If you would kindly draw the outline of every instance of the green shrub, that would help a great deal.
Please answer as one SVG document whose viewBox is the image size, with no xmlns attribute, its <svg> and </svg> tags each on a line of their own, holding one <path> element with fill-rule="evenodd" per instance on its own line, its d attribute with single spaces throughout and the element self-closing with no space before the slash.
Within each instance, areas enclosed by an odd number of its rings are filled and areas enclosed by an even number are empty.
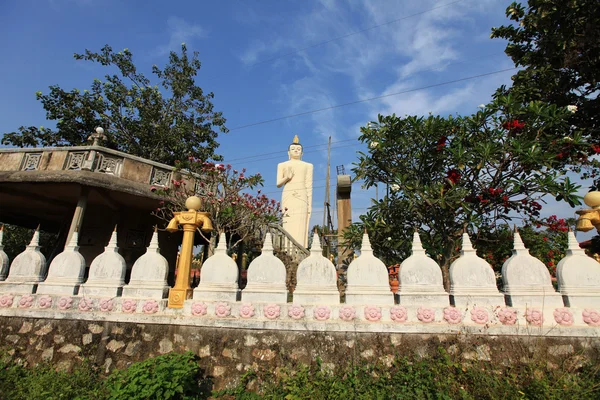
<svg viewBox="0 0 600 400">
<path fill-rule="evenodd" d="M 183 354 L 172 353 L 148 359 L 134 364 L 123 370 L 116 370 L 107 378 L 106 387 L 110 399 L 179 399 L 202 398 L 207 397 L 207 383 L 202 379 L 201 370 L 193 353 L 187 352 Z"/>
<path fill-rule="evenodd" d="M 337 364 L 334 372 L 319 360 L 309 365 L 290 365 L 275 372 L 263 369 L 246 373 L 234 388 L 212 393 L 215 398 L 248 400 L 263 399 L 289 400 L 310 399 L 440 399 L 600 399 L 600 365 L 591 361 L 583 362 L 581 356 L 565 357 L 560 365 L 551 364 L 544 358 L 534 358 L 508 365 L 482 361 L 466 363 L 457 356 L 451 356 L 442 350 L 433 358 L 398 358 L 387 364 L 361 362 L 357 364 Z M 106 378 L 95 365 L 85 361 L 70 372 L 60 372 L 48 364 L 41 364 L 28 368 L 17 362 L 0 359 L 0 399 L 14 400 L 25 399 L 77 399 L 81 400 L 120 399 L 202 399 L 211 396 L 212 381 L 203 375 L 192 352 L 181 354 L 168 354 L 136 363 L 123 370 L 115 370 Z"/>
<path fill-rule="evenodd" d="M 99 372 L 96 367 L 85 361 L 70 372 L 58 371 L 49 364 L 39 364 L 31 368 L 27 368 L 20 364 L 3 360 L 0 363 L 0 398 L 8 400 L 27 400 L 34 399 L 38 400 L 63 399 L 96 399 L 105 397 Z"/>
<path fill-rule="evenodd" d="M 410 358 L 398 358 L 390 365 L 362 363 L 345 367 L 339 365 L 335 371 L 328 370 L 319 360 L 312 365 L 301 365 L 283 369 L 276 375 L 269 371 L 260 370 L 247 373 L 236 387 L 214 393 L 215 397 L 243 399 L 285 399 L 289 400 L 312 399 L 440 399 L 595 399 L 600 398 L 600 366 L 592 364 L 574 366 L 566 360 L 564 365 L 551 367 L 544 361 L 507 366 L 481 361 L 468 364 L 452 358 L 442 350 L 436 357 L 426 359 Z M 249 392 L 250 387 L 255 393 Z"/>
</svg>

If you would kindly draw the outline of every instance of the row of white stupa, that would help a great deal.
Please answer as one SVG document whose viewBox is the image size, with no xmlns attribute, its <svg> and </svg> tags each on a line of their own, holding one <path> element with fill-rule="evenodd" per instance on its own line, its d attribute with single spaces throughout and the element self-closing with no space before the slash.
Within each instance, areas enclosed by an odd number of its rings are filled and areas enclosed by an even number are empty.
<svg viewBox="0 0 600 400">
<path fill-rule="evenodd" d="M 425 254 L 418 233 L 414 233 L 412 255 L 401 264 L 399 270 L 399 303 L 408 306 L 448 306 L 451 299 L 455 306 L 502 306 L 506 303 L 514 308 L 539 307 L 553 309 L 557 307 L 600 308 L 600 265 L 581 250 L 573 233 L 569 231 L 567 256 L 557 265 L 558 292 L 554 290 L 549 272 L 543 263 L 529 254 L 517 232 L 515 232 L 513 254 L 503 265 L 504 293 L 498 291 L 494 272 L 489 263 L 477 256 L 467 234 L 463 234 L 462 254 L 450 267 L 451 288 L 449 293 L 444 290 L 440 266 Z M 86 265 L 77 245 L 78 235 L 74 234 L 62 253 L 56 256 L 48 268 L 39 246 L 39 232 L 36 231 L 30 244 L 25 251 L 17 256 L 9 267 L 8 258 L 2 249 L 2 231 L 0 233 L 0 293 L 21 294 L 76 295 L 90 297 L 116 297 L 162 299 L 166 297 L 169 289 L 167 282 L 168 263 L 159 251 L 156 231 L 145 254 L 133 264 L 129 283 L 125 285 L 126 264 L 117 247 L 117 233 L 113 232 L 105 251 L 94 259 L 90 267 L 88 280 L 83 282 Z M 349 265 L 347 275 L 346 304 L 364 304 L 394 305 L 394 298 L 390 290 L 386 265 L 374 256 L 367 234 L 364 234 L 360 256 Z M 299 264 L 297 272 L 297 284 L 292 301 L 297 304 L 340 304 L 335 267 L 322 253 L 319 237 L 315 235 L 310 255 Z M 248 283 L 241 296 L 242 302 L 286 303 L 287 297 L 285 265 L 273 254 L 271 236 L 267 233 L 261 255 L 252 261 L 248 269 Z M 215 253 L 203 263 L 200 285 L 194 290 L 193 299 L 209 301 L 236 301 L 239 293 L 237 264 L 226 254 L 226 239 L 223 233 Z"/>
</svg>

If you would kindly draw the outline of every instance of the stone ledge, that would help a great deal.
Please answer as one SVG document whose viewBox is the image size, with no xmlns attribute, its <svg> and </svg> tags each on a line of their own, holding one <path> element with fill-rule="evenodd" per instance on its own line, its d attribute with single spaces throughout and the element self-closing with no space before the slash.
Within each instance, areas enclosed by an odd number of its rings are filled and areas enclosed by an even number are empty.
<svg viewBox="0 0 600 400">
<path fill-rule="evenodd" d="M 307 318 L 293 319 L 286 313 L 292 304 L 288 303 L 279 305 L 281 311 L 278 317 L 271 319 L 264 316 L 264 304 L 255 304 L 255 315 L 246 319 L 240 316 L 239 309 L 243 303 L 227 303 L 230 314 L 221 318 L 214 314 L 217 303 L 206 303 L 205 315 L 191 315 L 191 306 L 198 301 L 188 300 L 183 309 L 165 309 L 165 301 L 157 302 L 153 300 L 145 301 L 138 299 L 139 304 L 134 312 L 122 312 L 121 299 L 85 299 L 73 297 L 78 300 L 89 310 L 78 310 L 79 305 L 73 304 L 71 310 L 59 310 L 55 308 L 34 308 L 35 300 L 26 308 L 17 308 L 18 298 L 11 308 L 0 308 L 0 316 L 7 317 L 38 318 L 49 320 L 93 321 L 127 323 L 149 323 L 154 324 L 201 327 L 316 332 L 344 332 L 420 334 L 446 334 L 457 335 L 464 334 L 518 336 L 571 337 L 582 337 L 595 338 L 600 337 L 600 327 L 582 325 L 562 326 L 555 323 L 536 326 L 527 323 L 525 313 L 521 311 L 519 317 L 514 325 L 503 325 L 498 322 L 477 325 L 468 318 L 466 311 L 461 322 L 454 324 L 447 323 L 441 316 L 444 310 L 440 308 L 435 310 L 436 320 L 430 323 L 420 322 L 417 318 L 417 310 L 406 307 L 410 318 L 407 322 L 395 322 L 390 319 L 389 308 L 382 307 L 382 320 L 374 322 L 356 319 L 345 321 L 339 318 L 339 309 L 350 305 L 331 306 L 331 319 L 322 321 L 314 319 L 311 312 L 314 306 L 305 306 Z M 365 306 L 352 306 L 359 316 Z M 102 304 L 107 311 L 99 310 Z"/>
</svg>

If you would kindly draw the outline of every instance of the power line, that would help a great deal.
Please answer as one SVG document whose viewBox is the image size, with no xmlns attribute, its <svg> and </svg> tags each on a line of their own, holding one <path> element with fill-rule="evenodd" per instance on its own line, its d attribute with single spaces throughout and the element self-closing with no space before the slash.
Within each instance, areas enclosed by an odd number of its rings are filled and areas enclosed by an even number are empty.
<svg viewBox="0 0 600 400">
<path fill-rule="evenodd" d="M 280 154 L 279 156 L 250 160 L 244 162 L 244 165 L 251 164 L 257 162 L 266 161 L 280 158 Z M 357 146 L 363 144 L 359 142 L 358 143 L 357 139 L 351 139 L 352 141 L 356 141 L 356 143 L 348 144 L 350 145 L 339 146 L 335 147 L 335 149 L 339 149 L 344 148 Z M 318 150 L 312 150 L 304 153 L 314 153 L 320 151 Z M 282 152 L 275 152 L 271 154 L 279 154 Z"/>
<path fill-rule="evenodd" d="M 410 77 L 420 74 L 420 73 L 434 71 L 454 65 L 458 65 L 480 59 L 487 59 L 500 55 L 504 55 L 504 52 L 496 52 L 488 54 L 473 57 L 456 62 L 451 63 L 447 63 L 440 65 L 427 69 L 416 71 L 402 78 L 405 80 Z M 280 155 L 284 154 L 288 151 L 284 150 L 279 151 L 271 152 L 248 156 L 227 160 L 228 163 L 239 161 L 252 159 L 266 156 L 279 154 Z M 320 147 L 327 146 L 327 143 L 318 144 L 309 146 L 304 146 L 303 145 L 304 149 L 308 149 Z M 332 144 L 337 144 L 357 140 L 355 139 L 347 139 L 332 142 Z"/>
<path fill-rule="evenodd" d="M 342 39 L 343 39 L 388 25 L 417 16 L 462 2 L 466 0 L 458 0 L 444 4 L 419 12 L 382 23 L 352 32 L 310 45 L 264 60 L 253 63 L 247 67 L 252 68 L 258 65 L 267 63 L 314 48 Z M 206 79 L 210 81 L 227 75 L 219 75 Z"/>
<path fill-rule="evenodd" d="M 425 86 L 388 94 L 350 102 L 313 110 L 303 112 L 271 119 L 231 128 L 230 131 L 238 130 L 246 128 L 265 124 L 278 121 L 292 118 L 316 113 L 333 109 L 345 107 L 351 105 L 357 104 L 408 93 L 437 87 L 445 86 L 454 83 L 466 81 L 510 71 L 517 69 L 517 67 L 513 67 L 505 69 L 487 73 L 472 76 Z"/>
<path fill-rule="evenodd" d="M 237 161 L 246 160 L 248 159 L 261 157 L 278 154 L 287 153 L 287 150 L 282 150 L 280 151 L 272 152 L 249 156 L 233 159 L 228 160 L 227 162 L 229 163 Z M 326 143 L 322 144 L 320 144 L 308 146 L 303 146 L 304 149 L 308 149 L 313 148 L 325 146 L 328 144 Z M 332 142 L 332 144 L 344 143 L 345 142 L 354 141 L 357 139 L 345 139 L 347 140 L 343 140 Z"/>
</svg>

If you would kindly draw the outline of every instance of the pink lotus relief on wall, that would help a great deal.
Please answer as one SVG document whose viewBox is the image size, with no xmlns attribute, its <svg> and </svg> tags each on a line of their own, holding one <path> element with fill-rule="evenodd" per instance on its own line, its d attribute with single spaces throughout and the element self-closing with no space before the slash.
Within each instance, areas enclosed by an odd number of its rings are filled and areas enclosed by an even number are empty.
<svg viewBox="0 0 600 400">
<path fill-rule="evenodd" d="M 123 312 L 128 313 L 135 313 L 137 309 L 137 301 L 132 299 L 126 299 L 122 301 L 121 308 Z"/>
<path fill-rule="evenodd" d="M 109 312 L 113 311 L 114 307 L 114 304 L 112 300 L 110 299 L 101 299 L 99 305 L 99 309 L 104 312 Z"/>
<path fill-rule="evenodd" d="M 356 313 L 355 308 L 349 305 L 345 305 L 339 308 L 339 316 L 341 320 L 348 321 L 352 320 L 356 317 Z"/>
<path fill-rule="evenodd" d="M 565 308 L 557 308 L 553 313 L 554 318 L 557 323 L 564 326 L 568 326 L 572 325 L 574 321 L 572 313 L 569 309 Z"/>
<path fill-rule="evenodd" d="M 367 320 L 371 322 L 375 322 L 380 320 L 382 316 L 381 309 L 382 308 L 373 305 L 369 305 L 364 308 L 364 315 Z"/>
<path fill-rule="evenodd" d="M 403 306 L 392 306 L 390 310 L 390 315 L 392 320 L 396 322 L 405 322 L 408 318 L 408 314 L 406 308 Z"/>
<path fill-rule="evenodd" d="M 215 309 L 215 315 L 218 317 L 226 317 L 230 315 L 231 313 L 231 308 L 227 303 L 223 302 L 220 302 L 216 304 Z"/>
<path fill-rule="evenodd" d="M 239 309 L 239 313 L 240 317 L 245 318 L 250 318 L 254 316 L 255 314 L 255 310 L 253 305 L 249 303 L 245 303 L 247 304 L 242 304 Z"/>
<path fill-rule="evenodd" d="M 470 313 L 472 321 L 478 324 L 486 324 L 489 320 L 489 314 L 487 309 L 483 307 L 478 307 L 476 306 L 471 309 Z"/>
<path fill-rule="evenodd" d="M 29 308 L 33 305 L 34 299 L 35 298 L 31 295 L 27 294 L 28 295 L 24 295 L 19 299 L 18 306 L 20 308 Z"/>
<path fill-rule="evenodd" d="M 600 326 L 600 313 L 598 310 L 592 309 L 585 309 L 582 313 L 583 321 L 587 324 L 591 326 Z"/>
<path fill-rule="evenodd" d="M 70 309 L 73 305 L 73 298 L 69 296 L 62 296 L 58 301 L 58 308 L 63 311 Z"/>
<path fill-rule="evenodd" d="M 288 307 L 288 316 L 291 318 L 296 320 L 304 318 L 305 314 L 305 308 L 299 305 L 292 305 Z"/>
<path fill-rule="evenodd" d="M 502 307 L 498 312 L 498 318 L 501 323 L 505 325 L 513 325 L 516 323 L 517 319 L 517 311 L 514 309 L 506 307 Z"/>
<path fill-rule="evenodd" d="M 155 300 L 147 300 L 142 304 L 142 309 L 143 313 L 150 314 L 152 314 L 158 312 L 159 308 L 159 303 Z"/>
<path fill-rule="evenodd" d="M 535 326 L 541 326 L 543 323 L 543 314 L 541 310 L 534 308 L 528 308 L 526 311 L 525 316 L 528 323 Z"/>
<path fill-rule="evenodd" d="M 41 296 L 38 300 L 38 307 L 44 309 L 50 308 L 52 305 L 53 301 L 51 297 L 49 296 Z"/>
<path fill-rule="evenodd" d="M 264 316 L 270 319 L 275 319 L 279 317 L 280 315 L 280 306 L 275 304 L 269 304 L 264 306 L 263 311 Z"/>
<path fill-rule="evenodd" d="M 417 316 L 418 320 L 425 323 L 429 323 L 434 321 L 435 319 L 435 310 L 431 308 L 421 306 L 417 311 Z"/>
<path fill-rule="evenodd" d="M 15 297 L 9 294 L 5 294 L 5 295 L 0 296 L 0 307 L 3 308 L 8 308 L 12 306 L 13 304 L 14 298 Z"/>
<path fill-rule="evenodd" d="M 444 320 L 450 324 L 459 324 L 462 320 L 462 316 L 463 318 L 461 311 L 459 310 L 455 307 L 446 307 L 443 311 L 444 317 L 443 315 Z"/>
<path fill-rule="evenodd" d="M 331 311 L 329 306 L 327 306 L 321 305 L 323 306 L 316 306 L 313 310 L 313 314 L 315 319 L 321 321 L 329 319 Z"/>
<path fill-rule="evenodd" d="M 79 300 L 78 309 L 81 311 L 90 311 L 93 307 L 93 300 L 84 298 L 82 298 Z"/>
<path fill-rule="evenodd" d="M 191 311 L 192 315 L 197 316 L 202 316 L 207 314 L 207 311 L 208 307 L 206 303 L 202 302 L 196 302 L 192 304 Z"/>
</svg>

